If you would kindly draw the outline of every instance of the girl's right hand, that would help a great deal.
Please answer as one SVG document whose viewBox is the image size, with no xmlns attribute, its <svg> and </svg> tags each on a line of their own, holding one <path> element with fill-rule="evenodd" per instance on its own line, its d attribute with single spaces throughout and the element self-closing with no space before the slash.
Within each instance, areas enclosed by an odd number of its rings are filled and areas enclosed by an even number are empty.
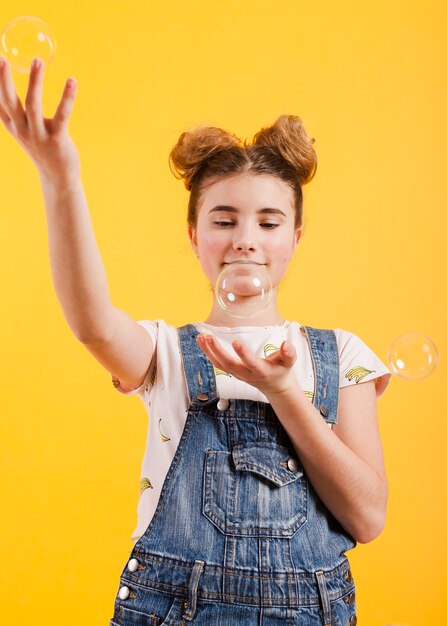
<svg viewBox="0 0 447 626">
<path fill-rule="evenodd" d="M 15 89 L 9 66 L 6 59 L 0 57 L 0 119 L 7 130 L 18 142 L 30 157 L 38 170 L 40 176 L 46 179 L 54 179 L 58 182 L 79 177 L 80 173 L 80 162 L 77 150 L 68 132 L 68 122 L 72 110 L 76 92 L 76 81 L 72 79 L 66 83 L 62 96 L 53 119 L 43 118 L 42 105 L 42 90 L 44 63 L 40 60 L 40 68 L 31 67 L 28 89 L 25 102 L 25 111 Z"/>
</svg>

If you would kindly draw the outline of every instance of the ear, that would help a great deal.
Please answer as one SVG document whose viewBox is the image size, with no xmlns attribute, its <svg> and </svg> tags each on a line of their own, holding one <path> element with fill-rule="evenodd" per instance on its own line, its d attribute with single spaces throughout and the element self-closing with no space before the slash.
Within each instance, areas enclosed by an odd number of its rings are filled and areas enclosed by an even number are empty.
<svg viewBox="0 0 447 626">
<path fill-rule="evenodd" d="M 295 250 L 298 244 L 302 234 L 302 228 L 298 228 L 300 229 L 296 229 L 294 237 L 294 250 Z"/>
<path fill-rule="evenodd" d="M 197 245 L 197 241 L 196 230 L 192 228 L 192 227 L 188 225 L 188 235 L 190 239 L 193 249 L 197 256 L 197 251 L 196 249 Z"/>
</svg>

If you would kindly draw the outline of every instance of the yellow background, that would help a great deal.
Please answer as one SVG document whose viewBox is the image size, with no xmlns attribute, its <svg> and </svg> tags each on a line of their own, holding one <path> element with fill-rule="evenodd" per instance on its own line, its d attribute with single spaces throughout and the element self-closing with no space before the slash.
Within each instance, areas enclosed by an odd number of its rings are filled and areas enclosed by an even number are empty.
<svg viewBox="0 0 447 626">
<path fill-rule="evenodd" d="M 44 74 L 44 112 L 52 118 L 67 78 L 74 75 L 79 87 L 69 129 L 81 155 L 83 181 L 114 304 L 137 319 L 163 319 L 176 326 L 206 318 L 211 302 L 208 286 L 188 241 L 185 222 L 188 193 L 169 171 L 168 154 L 181 132 L 199 123 L 225 128 L 245 139 L 284 113 L 301 115 L 315 142 L 319 165 L 315 179 L 304 189 L 306 230 L 280 293 L 280 309 L 286 318 L 322 328 L 343 328 L 358 334 L 384 362 L 392 338 L 409 330 L 427 333 L 437 344 L 442 360 L 431 377 L 410 383 L 394 376 L 378 407 L 390 487 L 387 527 L 379 538 L 349 553 L 356 582 L 359 626 L 383 626 L 394 621 L 414 626 L 444 625 L 446 584 L 445 409 L 442 381 L 446 379 L 445 231 L 446 211 L 447 10 L 444 1 L 240 1 L 20 1 L 1 4 L 0 25 L 19 15 L 36 15 L 53 27 L 58 43 L 57 55 Z M 114 390 L 109 375 L 71 333 L 53 288 L 49 260 L 45 213 L 37 172 L 25 152 L 1 127 L 0 142 L 1 417 L 1 611 L 4 624 L 87 625 L 108 624 L 136 522 L 140 471 L 147 429 L 146 413 L 139 398 L 124 397 Z M 13 74 L 20 97 L 25 99 L 27 76 Z"/>
</svg>

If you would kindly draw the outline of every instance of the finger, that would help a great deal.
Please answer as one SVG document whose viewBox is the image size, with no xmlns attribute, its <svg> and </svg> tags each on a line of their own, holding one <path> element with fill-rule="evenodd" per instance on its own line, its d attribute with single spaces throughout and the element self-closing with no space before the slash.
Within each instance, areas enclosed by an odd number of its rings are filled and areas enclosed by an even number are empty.
<svg viewBox="0 0 447 626">
<path fill-rule="evenodd" d="M 67 127 L 70 116 L 72 110 L 77 89 L 77 84 L 75 78 L 69 78 L 66 82 L 61 99 L 57 108 L 52 125 L 55 132 L 57 133 Z"/>
<path fill-rule="evenodd" d="M 214 366 L 225 371 L 227 366 L 222 363 L 215 351 L 205 338 L 201 337 L 198 337 L 198 343 L 202 350 L 206 355 L 212 362 Z"/>
<path fill-rule="evenodd" d="M 6 128 L 9 132 L 13 133 L 13 124 L 11 119 L 1 105 L 0 106 L 0 119 Z"/>
<path fill-rule="evenodd" d="M 254 355 L 242 342 L 238 341 L 233 341 L 232 345 L 235 350 L 240 357 L 243 362 L 248 366 L 250 370 L 259 370 L 259 358 Z"/>
<path fill-rule="evenodd" d="M 286 356 L 291 357 L 296 353 L 295 347 L 292 343 L 288 341 L 284 341 L 281 346 L 281 352 L 286 355 Z"/>
<path fill-rule="evenodd" d="M 42 89 L 43 83 L 44 65 L 40 59 L 35 59 L 38 63 L 38 67 L 36 67 L 34 61 L 32 63 L 28 87 L 25 103 L 26 109 L 26 115 L 30 129 L 35 134 L 42 136 L 45 132 L 42 109 Z"/>
<path fill-rule="evenodd" d="M 212 345 L 208 337 L 199 337 L 198 341 L 200 346 L 205 354 L 210 358 L 216 366 L 223 369 L 222 362 L 219 357 Z"/>
<path fill-rule="evenodd" d="M 227 351 L 221 346 L 217 339 L 211 336 L 207 336 L 205 342 L 206 344 L 207 356 L 212 360 L 214 365 L 226 372 L 236 376 L 243 376 L 246 370 L 239 359 L 237 360 L 231 357 Z"/>
<path fill-rule="evenodd" d="M 284 341 L 281 346 L 279 353 L 280 358 L 280 362 L 289 368 L 294 363 L 297 357 L 295 346 L 289 341 Z"/>
<path fill-rule="evenodd" d="M 26 115 L 21 102 L 17 95 L 8 62 L 4 58 L 0 58 L 0 104 L 9 117 L 13 122 L 15 126 L 20 133 L 24 133 L 26 131 L 27 127 Z"/>
</svg>

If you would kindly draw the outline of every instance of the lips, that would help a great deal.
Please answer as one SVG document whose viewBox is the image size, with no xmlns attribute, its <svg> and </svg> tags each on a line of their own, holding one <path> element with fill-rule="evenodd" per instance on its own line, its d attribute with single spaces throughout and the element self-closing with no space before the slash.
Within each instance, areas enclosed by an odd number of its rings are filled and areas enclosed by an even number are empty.
<svg viewBox="0 0 447 626">
<path fill-rule="evenodd" d="M 254 264 L 259 265 L 263 265 L 262 263 L 254 262 L 256 261 L 244 260 L 235 260 L 237 261 L 229 262 L 224 262 L 224 265 L 237 263 Z"/>
</svg>

